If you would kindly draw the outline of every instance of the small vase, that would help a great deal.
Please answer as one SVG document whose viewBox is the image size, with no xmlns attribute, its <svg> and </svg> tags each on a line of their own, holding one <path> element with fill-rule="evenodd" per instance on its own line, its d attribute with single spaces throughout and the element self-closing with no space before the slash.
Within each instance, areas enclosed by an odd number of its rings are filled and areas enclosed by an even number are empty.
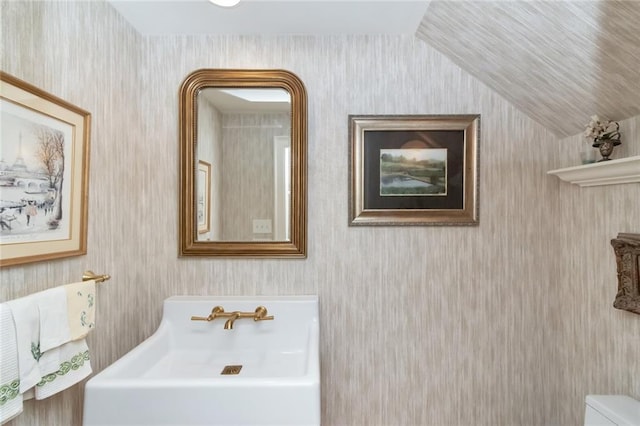
<svg viewBox="0 0 640 426">
<path fill-rule="evenodd" d="M 598 162 L 611 160 L 609 158 L 613 151 L 615 146 L 622 144 L 619 139 L 595 139 L 593 146 L 598 148 L 603 158 L 598 161 Z"/>
</svg>

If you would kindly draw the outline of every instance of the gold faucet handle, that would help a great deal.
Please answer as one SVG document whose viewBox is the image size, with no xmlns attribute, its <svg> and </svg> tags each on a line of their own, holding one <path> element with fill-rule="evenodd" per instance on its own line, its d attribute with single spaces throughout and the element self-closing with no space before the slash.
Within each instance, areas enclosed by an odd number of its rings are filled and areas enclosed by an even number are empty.
<svg viewBox="0 0 640 426">
<path fill-rule="evenodd" d="M 210 321 L 212 320 L 208 317 L 206 317 L 192 316 L 191 319 L 193 321 Z"/>
<path fill-rule="evenodd" d="M 211 321 L 213 320 L 221 314 L 224 313 L 224 308 L 220 306 L 215 306 L 212 310 L 209 316 L 205 317 L 196 316 L 192 316 L 191 319 L 193 321 Z"/>
<path fill-rule="evenodd" d="M 273 320 L 274 316 L 273 315 L 267 316 L 267 308 L 263 306 L 258 306 L 255 310 L 254 315 L 253 317 L 254 321 Z"/>
</svg>

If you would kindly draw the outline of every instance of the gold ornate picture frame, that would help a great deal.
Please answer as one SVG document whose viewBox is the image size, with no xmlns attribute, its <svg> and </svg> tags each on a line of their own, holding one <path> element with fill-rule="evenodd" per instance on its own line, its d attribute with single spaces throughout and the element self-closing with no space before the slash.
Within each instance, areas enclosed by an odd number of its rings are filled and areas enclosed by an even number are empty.
<svg viewBox="0 0 640 426">
<path fill-rule="evenodd" d="M 477 225 L 479 220 L 478 211 L 478 147 L 480 135 L 480 115 L 395 115 L 387 116 L 365 115 L 349 115 L 349 226 L 429 225 Z"/>
<path fill-rule="evenodd" d="M 0 71 L 0 142 L 5 163 L 0 170 L 0 266 L 2 267 L 86 254 L 87 228 L 87 202 L 89 167 L 90 113 L 15 77 Z"/>
<path fill-rule="evenodd" d="M 616 258 L 618 285 L 618 289 L 613 306 L 618 309 L 640 314 L 640 234 L 620 233 L 616 238 L 611 240 Z"/>
</svg>

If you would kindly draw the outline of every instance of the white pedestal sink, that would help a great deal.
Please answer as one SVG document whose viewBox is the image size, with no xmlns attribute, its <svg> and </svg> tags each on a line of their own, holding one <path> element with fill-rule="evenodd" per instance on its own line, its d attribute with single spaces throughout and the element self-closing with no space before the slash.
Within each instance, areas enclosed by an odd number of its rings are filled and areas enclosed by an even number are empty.
<svg viewBox="0 0 640 426">
<path fill-rule="evenodd" d="M 157 331 L 148 339 L 87 382 L 85 389 L 84 426 L 152 425 L 320 425 L 319 332 L 317 296 L 261 297 L 206 297 L 176 296 L 165 300 L 163 318 Z M 214 306 L 222 306 L 226 312 L 238 311 L 253 312 L 257 306 L 265 306 L 274 319 L 267 321 L 254 321 L 250 318 L 237 318 L 231 330 L 224 329 L 226 318 L 209 321 L 191 321 L 192 316 L 208 316 Z M 222 375 L 222 370 L 229 366 L 242 366 L 238 374 Z M 238 367 L 227 368 L 235 373 Z"/>
</svg>

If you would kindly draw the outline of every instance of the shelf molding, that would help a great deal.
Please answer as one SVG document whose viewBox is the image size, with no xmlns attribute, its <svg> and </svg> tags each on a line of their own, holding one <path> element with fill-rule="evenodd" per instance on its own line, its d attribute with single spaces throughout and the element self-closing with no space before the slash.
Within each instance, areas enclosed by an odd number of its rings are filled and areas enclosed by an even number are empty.
<svg viewBox="0 0 640 426">
<path fill-rule="evenodd" d="M 548 171 L 547 174 L 556 176 L 561 180 L 584 187 L 619 184 L 636 183 L 640 183 L 640 156 L 633 156 L 624 158 L 571 167 Z"/>
</svg>

